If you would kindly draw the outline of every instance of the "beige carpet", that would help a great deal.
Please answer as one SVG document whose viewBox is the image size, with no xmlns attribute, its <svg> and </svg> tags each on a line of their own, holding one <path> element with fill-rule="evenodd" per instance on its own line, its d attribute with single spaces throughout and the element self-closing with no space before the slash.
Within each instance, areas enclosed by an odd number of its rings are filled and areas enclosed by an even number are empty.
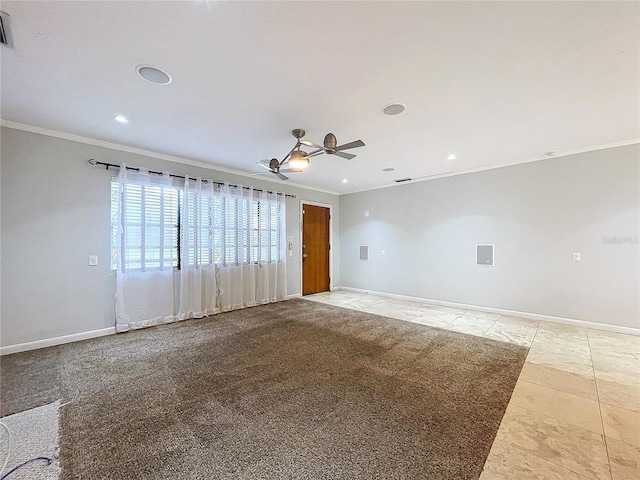
<svg viewBox="0 0 640 480">
<path fill-rule="evenodd" d="M 8 413 L 60 398 L 71 403 L 61 409 L 61 462 L 63 479 L 425 479 L 478 479 L 526 355 L 526 348 L 299 299 L 227 313 L 204 319 L 169 325 L 4 357 L 2 361 L 2 406 Z"/>
</svg>

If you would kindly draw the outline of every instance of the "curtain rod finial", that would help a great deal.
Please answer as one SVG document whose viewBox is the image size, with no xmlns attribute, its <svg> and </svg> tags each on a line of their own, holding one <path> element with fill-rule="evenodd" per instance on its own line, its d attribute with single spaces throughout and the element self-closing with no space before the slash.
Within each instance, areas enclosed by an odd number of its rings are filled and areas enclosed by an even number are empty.
<svg viewBox="0 0 640 480">
<path fill-rule="evenodd" d="M 98 162 L 94 159 L 92 158 L 88 160 L 88 163 L 91 165 L 96 165 L 97 163 Z"/>
</svg>

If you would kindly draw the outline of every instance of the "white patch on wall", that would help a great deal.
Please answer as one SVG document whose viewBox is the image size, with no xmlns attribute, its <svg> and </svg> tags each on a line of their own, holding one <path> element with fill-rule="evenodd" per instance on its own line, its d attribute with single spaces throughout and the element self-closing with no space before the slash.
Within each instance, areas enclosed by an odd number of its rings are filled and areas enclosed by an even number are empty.
<svg viewBox="0 0 640 480">
<path fill-rule="evenodd" d="M 476 244 L 476 264 L 484 266 L 494 266 L 494 244 Z"/>
<path fill-rule="evenodd" d="M 21 464 L 35 458 L 42 458 L 27 464 L 10 475 L 11 480 L 57 480 L 60 474 L 59 453 L 59 415 L 60 401 L 1 418 L 8 430 L 0 427 L 0 463 L 7 459 L 5 474 Z M 12 441 L 8 441 L 9 437 L 8 432 Z"/>
<path fill-rule="evenodd" d="M 368 260 L 369 258 L 369 246 L 367 245 L 360 245 L 360 260 Z"/>
</svg>

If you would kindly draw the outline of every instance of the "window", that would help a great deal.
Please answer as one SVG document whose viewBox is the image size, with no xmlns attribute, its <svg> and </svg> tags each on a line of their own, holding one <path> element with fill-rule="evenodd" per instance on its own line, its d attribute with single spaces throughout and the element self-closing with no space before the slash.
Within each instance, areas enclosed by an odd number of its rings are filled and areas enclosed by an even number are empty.
<svg viewBox="0 0 640 480">
<path fill-rule="evenodd" d="M 277 262 L 281 260 L 281 243 L 280 206 L 275 202 L 262 199 L 252 199 L 231 195 L 189 192 L 185 203 L 183 190 L 179 187 L 160 185 L 154 186 L 129 183 L 122 185 L 116 181 L 111 182 L 111 223 L 112 269 L 117 270 L 118 229 L 120 223 L 118 207 L 121 194 L 123 202 L 122 215 L 124 253 L 122 261 L 124 271 L 146 271 L 180 267 L 182 261 L 191 266 L 232 265 Z M 188 247 L 184 258 L 180 258 L 181 235 L 186 235 Z M 182 211 L 186 203 L 188 211 Z"/>
<path fill-rule="evenodd" d="M 267 263 L 280 261 L 280 243 L 282 239 L 280 231 L 280 207 L 276 202 L 263 200 L 242 198 L 221 195 L 214 197 L 213 210 L 213 222 L 212 226 L 214 250 L 213 256 L 215 264 L 219 265 L 255 263 Z"/>
<path fill-rule="evenodd" d="M 123 210 L 122 216 L 124 251 L 122 262 L 124 271 L 136 271 L 159 270 L 178 266 L 178 243 L 180 190 L 174 187 L 141 185 L 133 183 L 122 185 L 116 182 L 112 182 L 111 194 L 112 244 L 112 268 L 117 270 L 118 212 L 118 198 L 122 187 Z"/>
<path fill-rule="evenodd" d="M 182 213 L 181 218 L 183 233 L 188 238 L 184 245 L 188 245 L 186 253 L 186 257 L 180 260 L 191 266 L 209 266 L 212 264 L 213 248 L 213 240 L 210 235 L 211 229 L 211 206 L 213 202 L 213 197 L 208 194 L 198 194 L 190 190 L 187 194 L 187 199 L 186 204 L 188 207 L 186 211 Z M 183 192 L 180 190 L 180 197 L 182 201 Z M 185 202 L 180 201 L 182 207 L 184 208 Z"/>
</svg>

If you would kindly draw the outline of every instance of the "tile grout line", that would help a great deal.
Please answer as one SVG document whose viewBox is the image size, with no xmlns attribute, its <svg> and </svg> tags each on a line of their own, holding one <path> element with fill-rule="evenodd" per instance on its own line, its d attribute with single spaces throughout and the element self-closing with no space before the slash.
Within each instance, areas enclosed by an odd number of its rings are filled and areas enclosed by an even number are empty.
<svg viewBox="0 0 640 480">
<path fill-rule="evenodd" d="M 517 380 L 525 382 L 550 389 L 555 391 L 572 395 L 588 400 L 595 402 L 599 404 L 602 403 L 597 399 L 590 398 L 571 392 L 539 383 L 531 380 L 520 380 L 520 378 Z M 557 369 L 564 372 L 573 373 L 568 371 Z M 597 395 L 597 385 L 596 387 L 596 397 Z M 534 363 L 528 362 L 532 365 Z M 538 363 L 533 365 L 539 365 Z M 586 378 L 585 376 L 581 378 Z M 594 382 L 595 385 L 595 379 Z M 541 365 L 544 366 L 546 365 Z"/>
<path fill-rule="evenodd" d="M 566 359 L 575 359 L 577 358 L 582 361 L 575 362 L 579 366 L 590 368 L 588 367 L 593 367 L 591 360 L 588 366 L 583 360 L 584 359 L 556 351 L 557 350 L 546 350 L 545 351 L 543 347 L 541 350 L 536 349 L 536 352 L 540 351 L 541 353 L 545 353 L 552 354 L 556 356 L 559 356 Z M 534 363 L 540 365 L 551 366 L 547 364 L 531 361 L 528 363 Z M 567 369 L 561 369 L 566 371 L 580 375 L 580 374 Z M 533 348 L 533 341 L 532 346 Z M 531 347 L 530 350 L 531 352 Z"/>
<path fill-rule="evenodd" d="M 539 415 L 545 418 L 549 418 L 559 423 L 565 423 L 573 427 L 578 428 L 591 433 L 598 435 L 598 433 L 579 426 L 573 425 L 539 413 L 520 406 L 513 403 L 512 396 L 508 405 L 513 405 L 526 411 L 532 413 Z M 518 449 L 543 460 L 550 463 L 566 469 L 576 474 L 585 478 L 589 478 L 563 465 L 560 465 L 552 461 L 528 451 L 523 449 L 512 443 L 509 443 L 514 447 Z M 613 480 L 613 476 L 612 476 L 608 450 L 606 447 L 606 440 L 604 434 L 604 425 L 602 425 L 603 429 L 603 433 L 602 438 L 605 439 L 605 450 L 607 454 L 607 465 L 609 468 L 610 475 L 612 480 Z M 538 333 L 538 326 L 532 340 L 531 344 L 532 346 Z M 519 374 L 518 381 L 521 381 L 520 376 Z M 602 423 L 602 415 L 600 412 L 601 418 Z M 596 394 L 597 392 L 597 386 L 596 388 Z M 595 379 L 595 372 L 594 377 Z M 599 407 L 599 400 L 598 405 Z M 525 361 L 526 364 L 526 358 Z"/>
<path fill-rule="evenodd" d="M 592 366 L 594 381 L 596 388 L 596 394 L 598 401 L 598 407 L 600 414 L 601 422 L 603 431 L 603 435 L 602 435 L 606 452 L 610 475 L 613 480 L 613 474 L 611 464 L 611 458 L 608 445 L 606 432 L 604 422 L 604 418 L 602 410 L 602 405 L 600 401 L 599 394 L 598 384 L 595 372 L 595 367 L 593 363 L 593 356 L 592 354 L 590 340 L 588 330 L 587 333 L 587 341 L 589 348 L 590 355 Z"/>
<path fill-rule="evenodd" d="M 568 467 L 554 462 L 550 460 L 535 454 L 518 446 L 518 445 L 508 442 L 504 442 L 519 450 L 540 459 L 553 465 L 560 467 L 569 471 L 583 478 L 588 479 L 590 478 L 580 473 L 575 471 Z"/>
<path fill-rule="evenodd" d="M 564 465 L 560 465 L 552 461 L 528 451 L 523 449 L 512 443 L 511 444 L 512 446 L 520 450 L 543 460 L 547 462 L 565 469 L 570 471 L 584 478 L 588 478 L 580 473 L 573 470 Z M 513 405 L 523 409 L 529 412 L 540 415 L 546 418 L 550 418 L 555 421 L 561 423 L 565 423 L 551 417 L 547 417 L 536 412 L 532 412 L 531 410 L 518 406 L 513 403 L 513 395 L 510 400 L 508 405 Z M 529 347 L 529 351 L 534 342 L 536 338 L 538 333 L 539 327 L 541 323 L 539 323 L 537 327 Z M 522 369 L 517 381 L 521 381 Z M 576 426 L 576 428 L 580 428 L 584 430 L 589 432 L 594 433 L 589 430 Z M 609 462 L 608 461 L 609 470 L 611 470 Z M 607 451 L 607 460 L 609 460 L 608 455 Z M 525 362 L 526 364 L 526 357 Z M 604 426 L 603 429 L 604 432 Z"/>
<path fill-rule="evenodd" d="M 525 357 L 525 363 L 527 362 L 527 358 L 528 358 L 536 338 L 538 334 L 539 329 L 541 322 L 539 322 L 537 327 L 530 344 L 528 348 L 527 357 Z M 520 373 L 521 375 L 522 373 L 522 368 Z M 519 380 L 520 378 L 520 374 L 518 379 Z"/>
<path fill-rule="evenodd" d="M 525 410 L 530 413 L 543 417 L 546 419 L 550 419 L 561 424 L 568 425 L 568 426 L 582 430 L 598 436 L 604 437 L 604 434 L 598 433 L 588 429 L 562 420 L 558 420 L 557 418 L 544 414 L 516 404 L 511 402 L 511 399 L 508 405 L 516 406 L 519 409 Z M 604 432 L 604 426 L 603 429 Z"/>
<path fill-rule="evenodd" d="M 498 433 L 503 421 L 504 421 L 504 417 L 506 416 L 506 408 L 507 410 L 510 405 L 513 405 L 512 401 L 513 399 L 513 392 L 512 390 L 510 399 L 509 400 L 501 421 L 501 425 L 499 427 L 498 432 L 496 432 L 496 435 L 493 440 L 491 448 L 493 448 L 493 446 L 496 442 L 498 437 Z M 521 449 L 516 445 L 512 444 L 514 443 L 509 442 L 509 444 L 529 454 L 533 455 L 537 458 L 539 458 L 545 461 L 549 461 L 545 459 L 525 450 Z M 538 327 L 536 327 L 536 332 L 535 332 L 531 342 L 531 345 L 535 339 L 536 335 L 537 335 Z M 525 362 L 523 362 L 523 367 L 526 362 L 530 348 L 530 346 L 529 345 L 527 353 L 527 357 L 525 357 Z M 518 374 L 518 379 L 516 381 L 516 385 L 518 381 L 519 381 L 522 374 L 522 368 L 519 375 Z M 489 457 L 487 457 L 487 461 L 485 461 L 485 465 L 487 462 Z M 554 464 L 556 463 L 550 462 L 548 462 Z M 515 384 L 514 386 L 514 391 L 515 389 Z M 483 470 L 484 472 L 484 468 L 483 466 Z M 489 454 L 490 456 L 490 451 Z"/>
</svg>

